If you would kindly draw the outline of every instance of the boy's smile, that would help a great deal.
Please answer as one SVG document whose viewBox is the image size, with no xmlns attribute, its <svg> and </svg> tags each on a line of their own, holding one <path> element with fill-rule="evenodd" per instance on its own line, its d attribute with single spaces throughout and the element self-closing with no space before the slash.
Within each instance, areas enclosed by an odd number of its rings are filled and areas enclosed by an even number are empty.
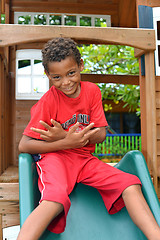
<svg viewBox="0 0 160 240">
<path fill-rule="evenodd" d="M 80 92 L 80 82 L 81 78 L 80 73 L 83 69 L 84 67 L 82 59 L 81 62 L 79 66 L 78 65 L 72 56 L 70 56 L 59 62 L 49 62 L 48 66 L 49 72 L 48 74 L 46 71 L 46 73 L 48 77 L 52 82 L 55 87 L 61 91 L 66 95 L 71 98 L 75 98 L 79 96 Z"/>
</svg>

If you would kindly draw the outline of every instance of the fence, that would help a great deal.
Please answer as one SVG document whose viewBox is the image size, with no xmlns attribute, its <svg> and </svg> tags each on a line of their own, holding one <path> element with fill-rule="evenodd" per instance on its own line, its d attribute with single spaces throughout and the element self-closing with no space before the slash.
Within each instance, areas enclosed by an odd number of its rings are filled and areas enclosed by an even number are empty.
<svg viewBox="0 0 160 240">
<path fill-rule="evenodd" d="M 98 157 L 102 157 L 106 156 L 109 157 L 121 157 L 127 152 L 131 150 L 137 150 L 141 151 L 141 134 L 107 134 L 106 137 L 105 141 L 102 143 L 96 144 L 94 155 Z"/>
</svg>

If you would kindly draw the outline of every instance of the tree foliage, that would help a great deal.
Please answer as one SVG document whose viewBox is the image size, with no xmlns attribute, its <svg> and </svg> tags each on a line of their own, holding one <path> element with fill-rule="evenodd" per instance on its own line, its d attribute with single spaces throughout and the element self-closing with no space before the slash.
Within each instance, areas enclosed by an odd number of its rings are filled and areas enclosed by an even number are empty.
<svg viewBox="0 0 160 240">
<path fill-rule="evenodd" d="M 138 60 L 134 56 L 134 49 L 128 46 L 110 45 L 96 45 L 90 44 L 92 45 L 84 46 L 84 45 L 79 47 L 81 54 L 82 54 L 85 66 L 84 73 L 89 73 L 110 74 L 116 74 L 139 75 L 139 67 Z M 102 84 L 97 84 L 101 90 L 102 94 L 102 99 L 106 99 L 113 100 L 113 102 L 118 104 L 120 100 L 124 102 L 124 107 L 128 106 L 130 111 L 136 111 L 139 115 L 140 107 L 140 95 L 139 86 L 133 85 L 111 84 L 100 83 Z M 105 108 L 106 111 L 112 109 L 111 104 L 110 106 L 106 105 Z"/>
<path fill-rule="evenodd" d="M 5 16 L 6 15 L 2 14 L 1 14 L 0 18 L 1 16 L 1 21 L 0 22 L 1 24 L 5 24 Z"/>
</svg>

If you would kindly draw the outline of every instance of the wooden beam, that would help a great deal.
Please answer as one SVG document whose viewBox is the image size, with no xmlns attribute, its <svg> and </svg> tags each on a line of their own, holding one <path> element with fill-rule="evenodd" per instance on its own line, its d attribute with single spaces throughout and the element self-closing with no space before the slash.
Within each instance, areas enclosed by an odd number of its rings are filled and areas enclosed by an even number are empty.
<svg viewBox="0 0 160 240">
<path fill-rule="evenodd" d="M 141 57 L 145 52 L 144 50 L 136 48 L 134 48 L 134 56 L 137 58 Z"/>
<path fill-rule="evenodd" d="M 119 75 L 103 74 L 81 74 L 82 81 L 88 81 L 96 83 L 109 83 L 124 84 L 135 85 L 139 85 L 139 76 L 137 75 Z"/>
<path fill-rule="evenodd" d="M 118 4 L 116 3 L 105 1 L 100 1 L 97 5 L 96 1 L 87 2 L 89 1 L 83 2 L 79 1 L 75 2 L 71 1 L 54 1 L 56 0 L 48 1 L 32 1 L 32 2 L 25 0 L 27 1 L 22 1 L 12 0 L 12 6 L 11 10 L 15 12 L 37 12 L 62 13 L 91 14 L 101 14 L 99 13 L 106 15 L 118 15 Z"/>
<path fill-rule="evenodd" d="M 160 7 L 160 1 L 158 0 L 137 0 L 138 5 L 143 5 L 151 7 Z"/>
<path fill-rule="evenodd" d="M 10 150 L 10 156 L 12 156 L 11 159 L 10 164 L 15 166 L 18 165 L 17 159 L 16 156 L 16 150 L 17 152 L 16 145 L 16 102 L 15 91 L 16 81 L 15 77 L 16 61 L 15 63 L 16 55 L 16 46 L 12 46 L 11 48 L 10 46 L 10 58 L 9 56 L 10 75 L 9 80 L 10 78 L 10 94 L 9 92 L 10 100 L 10 145 L 11 143 Z"/>
<path fill-rule="evenodd" d="M 2 222 L 2 214 L 0 214 L 0 240 L 3 240 L 3 235 Z"/>
<path fill-rule="evenodd" d="M 1 175 L 4 170 L 4 87 L 3 89 L 4 83 L 3 66 L 3 60 L 1 54 L 0 56 L 0 173 Z"/>
<path fill-rule="evenodd" d="M 1 14 L 5 14 L 5 0 L 1 0 L 1 1 L 0 5 L 1 4 L 0 8 L 1 10 Z"/>
<path fill-rule="evenodd" d="M 10 3 L 5 3 L 5 24 L 9 24 L 10 22 Z"/>
<path fill-rule="evenodd" d="M 136 13 L 136 0 L 121 0 L 117 1 L 119 2 L 119 26 L 124 27 L 131 27 L 129 26 L 135 27 L 137 26 Z"/>
<path fill-rule="evenodd" d="M 147 133 L 145 132 L 147 132 L 146 128 L 147 130 L 146 117 L 146 91 L 145 93 L 146 86 L 145 77 L 140 74 L 139 78 L 140 88 L 140 101 L 141 117 L 141 142 L 142 152 L 146 160 L 147 160 Z M 141 74 L 141 60 L 139 59 L 140 72 Z"/>
<path fill-rule="evenodd" d="M 147 140 L 147 161 L 149 169 L 150 170 L 152 170 L 153 177 L 155 190 L 157 191 L 157 183 L 158 185 L 157 178 L 158 174 L 157 173 L 157 137 L 156 118 L 156 98 L 155 81 L 155 77 L 154 58 L 154 51 L 150 51 L 150 52 L 145 53 L 145 73 L 146 93 L 146 120 L 147 126 L 146 130 Z"/>
<path fill-rule="evenodd" d="M 126 45 L 135 47 L 140 49 L 149 50 L 155 50 L 156 46 L 155 41 L 155 31 L 150 29 L 113 28 L 88 27 L 68 26 L 46 26 L 34 25 L 36 26 L 26 25 L 2 24 L 0 27 L 0 47 L 18 44 L 22 43 L 37 42 L 46 40 L 46 41 L 54 37 L 68 37 L 73 38 L 77 40 L 82 40 L 82 39 L 86 40 L 91 41 L 97 44 L 103 44 Z"/>
</svg>

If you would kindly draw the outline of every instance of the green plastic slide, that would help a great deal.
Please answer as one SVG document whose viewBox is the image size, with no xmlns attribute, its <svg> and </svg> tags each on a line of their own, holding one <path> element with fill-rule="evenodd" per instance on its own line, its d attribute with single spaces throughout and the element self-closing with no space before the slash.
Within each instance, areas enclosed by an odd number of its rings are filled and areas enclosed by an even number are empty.
<svg viewBox="0 0 160 240">
<path fill-rule="evenodd" d="M 121 239 L 126 240 L 142 240 L 147 239 L 141 231 L 136 226 L 132 221 L 127 212 L 126 208 L 124 208 L 119 212 L 113 215 L 109 215 L 104 205 L 102 198 L 96 189 L 86 186 L 82 184 L 78 184 L 70 195 L 71 203 L 71 207 L 68 214 L 66 229 L 62 234 L 55 234 L 46 230 L 40 239 L 47 240 L 88 240 L 117 240 Z M 40 195 L 37 184 L 37 174 L 36 167 L 30 154 L 19 154 L 19 170 L 20 204 L 20 223 L 22 227 L 25 220 L 32 211 L 37 205 L 40 198 Z M 116 166 L 118 168 L 124 171 L 137 175 L 140 179 L 142 183 L 142 190 L 146 200 L 148 203 L 159 225 L 160 225 L 160 205 L 149 174 L 146 162 L 141 152 L 137 151 L 129 151 Z"/>
</svg>

